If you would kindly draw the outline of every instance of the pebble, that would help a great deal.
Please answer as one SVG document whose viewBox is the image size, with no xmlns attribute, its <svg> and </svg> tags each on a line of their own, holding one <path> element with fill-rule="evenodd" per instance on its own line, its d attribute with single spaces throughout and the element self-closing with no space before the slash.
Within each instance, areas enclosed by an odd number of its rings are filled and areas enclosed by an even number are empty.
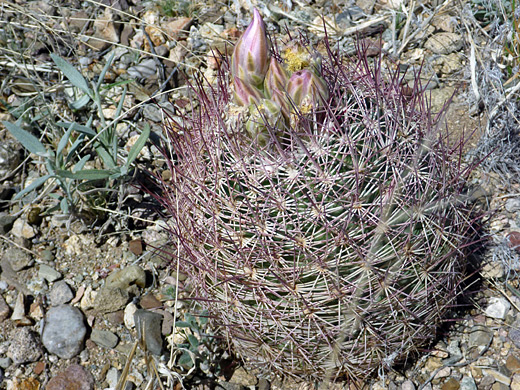
<svg viewBox="0 0 520 390">
<path fill-rule="evenodd" d="M 435 376 L 435 379 L 444 378 L 449 377 L 451 374 L 451 367 L 444 367 L 440 369 Z"/>
<path fill-rule="evenodd" d="M 487 346 L 491 341 L 493 337 L 493 333 L 486 327 L 482 325 L 474 325 L 469 331 L 469 342 L 468 347 L 470 348 L 474 347 Z"/>
<path fill-rule="evenodd" d="M 161 308 L 162 304 L 153 294 L 149 293 L 143 296 L 139 302 L 142 308 L 147 309 L 152 309 Z"/>
<path fill-rule="evenodd" d="M 114 312 L 120 310 L 124 308 L 129 299 L 129 293 L 125 290 L 115 287 L 109 287 L 105 286 L 100 289 L 95 298 L 93 308 L 94 306 L 98 313 L 104 314 Z"/>
<path fill-rule="evenodd" d="M 16 237 L 20 238 L 31 239 L 35 237 L 37 233 L 37 229 L 30 225 L 26 220 L 22 218 L 19 218 L 15 220 L 11 229 L 11 233 Z"/>
<path fill-rule="evenodd" d="M 456 33 L 444 32 L 440 32 L 435 34 L 428 38 L 424 45 L 425 48 L 431 51 L 435 54 L 449 54 L 458 51 L 462 48 L 463 44 L 463 39 L 461 35 Z"/>
<path fill-rule="evenodd" d="M 507 376 L 503 374 L 498 371 L 490 369 L 483 369 L 484 376 L 485 375 L 492 375 L 496 382 L 499 382 L 506 385 L 507 386 L 509 386 L 511 382 L 511 379 Z"/>
<path fill-rule="evenodd" d="M 413 382 L 410 380 L 405 380 L 401 385 L 401 390 L 415 390 L 415 386 Z"/>
<path fill-rule="evenodd" d="M 116 388 L 117 384 L 118 381 L 121 375 L 121 373 L 115 367 L 111 367 L 107 372 L 105 379 L 110 388 Z"/>
<path fill-rule="evenodd" d="M 520 373 L 520 360 L 518 357 L 511 353 L 509 355 L 506 360 L 506 367 L 512 374 Z"/>
<path fill-rule="evenodd" d="M 10 248 L 6 250 L 3 256 L 6 258 L 14 271 L 17 272 L 29 267 L 34 263 L 31 257 L 27 252 L 22 250 L 18 248 Z"/>
<path fill-rule="evenodd" d="M 0 234 L 4 235 L 8 234 L 11 229 L 13 225 L 13 223 L 16 219 L 16 217 L 12 216 L 9 215 L 3 212 L 1 213 L 0 214 Z"/>
<path fill-rule="evenodd" d="M 11 310 L 9 306 L 2 295 L 0 295 L 0 323 L 1 323 L 6 319 L 9 317 Z"/>
<path fill-rule="evenodd" d="M 162 338 L 161 329 L 162 315 L 143 309 L 137 309 L 134 315 L 135 326 L 138 332 L 138 339 L 145 340 L 146 348 L 148 351 L 155 355 L 161 355 L 163 342 Z M 141 333 L 144 329 L 144 335 Z"/>
<path fill-rule="evenodd" d="M 98 345 L 102 347 L 108 348 L 110 349 L 115 348 L 119 341 L 119 339 L 117 335 L 107 330 L 92 329 L 92 332 L 89 338 Z"/>
<path fill-rule="evenodd" d="M 124 323 L 127 328 L 130 329 L 134 328 L 135 324 L 134 317 L 134 315 L 137 309 L 138 309 L 136 304 L 132 302 L 125 307 L 124 312 Z"/>
<path fill-rule="evenodd" d="M 128 289 L 131 285 L 136 285 L 139 287 L 144 288 L 146 284 L 146 274 L 143 269 L 136 265 L 132 265 L 116 271 L 112 272 L 106 279 L 105 285 L 108 287 L 120 288 L 120 289 L 124 290 Z"/>
<path fill-rule="evenodd" d="M 520 374 L 517 374 L 513 375 L 510 387 L 511 390 L 520 390 Z"/>
<path fill-rule="evenodd" d="M 506 211 L 511 212 L 511 213 L 514 212 L 520 211 L 520 198 L 511 198 L 506 201 L 505 206 Z"/>
<path fill-rule="evenodd" d="M 460 384 L 460 390 L 477 390 L 477 387 L 475 381 L 472 377 L 468 376 L 465 376 L 461 379 Z"/>
<path fill-rule="evenodd" d="M 91 373 L 89 372 L 82 366 L 77 364 L 74 364 L 69 366 L 66 370 L 60 372 L 48 381 L 46 388 L 46 390 L 90 390 L 94 389 L 94 379 Z"/>
<path fill-rule="evenodd" d="M 250 387 L 254 387 L 256 386 L 258 382 L 258 378 L 245 370 L 243 367 L 238 367 L 234 372 L 229 382 L 239 384 L 243 386 Z"/>
<path fill-rule="evenodd" d="M 52 288 L 50 295 L 50 302 L 51 306 L 56 306 L 70 302 L 74 296 L 73 292 L 69 285 L 65 281 L 61 280 L 63 281 L 56 282 Z"/>
<path fill-rule="evenodd" d="M 7 369 L 13 362 L 13 360 L 11 358 L 7 357 L 0 357 L 0 368 Z"/>
<path fill-rule="evenodd" d="M 83 347 L 83 343 L 86 333 L 86 329 L 83 315 L 79 309 L 68 305 L 61 305 L 51 308 L 47 313 L 43 330 L 42 341 L 46 349 L 50 352 L 64 359 L 68 359 L 78 355 Z"/>
<path fill-rule="evenodd" d="M 507 300 L 503 298 L 495 298 L 493 297 L 489 299 L 489 304 L 485 311 L 485 315 L 492 318 L 504 320 L 511 306 Z"/>
<path fill-rule="evenodd" d="M 447 381 L 442 384 L 441 389 L 442 390 L 458 390 L 460 387 L 460 385 L 458 381 L 454 378 L 449 378 Z"/>
<path fill-rule="evenodd" d="M 49 282 L 53 282 L 61 278 L 62 274 L 51 267 L 45 264 L 39 264 L 38 276 L 40 280 L 46 280 Z"/>
<path fill-rule="evenodd" d="M 28 327 L 21 327 L 23 328 L 14 329 L 11 335 L 11 342 L 7 353 L 14 363 L 19 364 L 29 363 L 37 361 L 41 357 L 43 352 L 42 350 L 40 341 L 36 333 Z"/>
</svg>

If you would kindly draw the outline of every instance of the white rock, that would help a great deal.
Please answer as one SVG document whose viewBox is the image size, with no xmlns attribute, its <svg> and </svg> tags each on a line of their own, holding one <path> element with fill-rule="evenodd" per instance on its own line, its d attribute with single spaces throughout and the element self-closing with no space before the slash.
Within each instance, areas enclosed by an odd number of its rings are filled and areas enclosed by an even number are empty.
<svg viewBox="0 0 520 390">
<path fill-rule="evenodd" d="M 415 386 L 413 382 L 411 380 L 407 380 L 402 383 L 401 388 L 403 390 L 415 390 Z"/>
<path fill-rule="evenodd" d="M 134 313 L 136 312 L 137 308 L 135 304 L 131 302 L 125 307 L 124 312 L 124 322 L 125 326 L 129 329 L 131 329 L 135 327 Z"/>
<path fill-rule="evenodd" d="M 505 319 L 506 316 L 511 306 L 507 300 L 503 298 L 490 298 L 488 306 L 485 311 L 485 316 L 497 319 Z"/>
<path fill-rule="evenodd" d="M 37 230 L 32 226 L 24 219 L 20 218 L 18 218 L 13 224 L 13 226 L 11 230 L 11 233 L 15 236 L 21 238 L 30 239 L 36 236 L 37 232 Z"/>
<path fill-rule="evenodd" d="M 91 285 L 88 285 L 85 290 L 82 298 L 80 302 L 80 307 L 83 311 L 88 310 L 94 308 L 94 303 L 97 293 L 98 292 L 93 291 Z"/>
</svg>

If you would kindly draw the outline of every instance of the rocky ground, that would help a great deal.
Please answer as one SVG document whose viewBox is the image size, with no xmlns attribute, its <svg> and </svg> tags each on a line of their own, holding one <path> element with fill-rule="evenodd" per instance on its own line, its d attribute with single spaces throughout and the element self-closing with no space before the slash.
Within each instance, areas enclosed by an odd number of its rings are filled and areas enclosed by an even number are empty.
<svg viewBox="0 0 520 390">
<path fill-rule="evenodd" d="M 182 278 L 157 249 L 169 242 L 158 204 L 135 184 L 141 180 L 118 182 L 115 192 L 86 189 L 78 194 L 78 219 L 52 208 L 57 203 L 49 194 L 60 193 L 56 186 L 47 185 L 19 200 L 13 196 L 46 172 L 37 155 L 27 155 L 20 144 L 0 124 L 0 389 L 150 389 L 154 388 L 309 389 L 315 385 L 276 378 L 261 379 L 229 359 L 203 318 L 182 300 Z M 299 28 L 310 33 L 311 42 L 324 39 L 324 21 L 332 44 L 351 54 L 356 40 L 365 39 L 377 53 L 410 71 L 420 70 L 436 113 L 456 93 L 445 120 L 456 134 L 471 134 L 466 148 L 470 156 L 490 156 L 474 175 L 473 183 L 482 186 L 483 201 L 491 212 L 486 228 L 490 243 L 479 256 L 478 277 L 468 305 L 456 312 L 457 320 L 440 330 L 438 340 L 430 349 L 399 370 L 382 373 L 369 384 L 373 389 L 520 390 L 520 290 L 517 273 L 520 269 L 520 225 L 520 167 L 517 120 L 514 111 L 519 89 L 506 71 L 518 72 L 518 63 L 503 50 L 505 36 L 489 22 L 507 15 L 506 1 L 500 3 L 484 24 L 479 18 L 484 2 L 374 0 L 255 3 L 264 16 L 271 34 L 282 36 Z M 31 1 L 0 1 L 0 119 L 13 122 L 19 118 L 25 129 L 39 129 L 44 144 L 58 146 L 59 140 L 51 133 L 59 121 L 76 121 L 85 125 L 92 113 L 112 123 L 117 134 L 121 158 L 126 158 L 142 129 L 148 124 L 156 135 L 163 134 L 164 110 L 171 112 L 171 101 L 181 109 L 191 105 L 186 85 L 200 71 L 210 81 L 216 74 L 215 50 L 225 53 L 248 23 L 252 4 L 248 1 L 198 3 L 190 0 L 95 2 L 49 0 Z M 94 108 L 70 109 L 79 92 L 66 80 L 50 58 L 52 52 L 66 59 L 88 79 L 96 81 L 109 57 L 114 61 L 102 81 L 106 91 L 100 115 Z M 152 172 L 168 180 L 163 156 L 150 141 L 136 159 L 139 172 Z M 200 345 L 191 351 L 188 336 L 196 336 Z M 173 327 L 177 320 L 185 321 L 184 327 Z M 117 109 L 123 95 L 122 114 Z M 510 39 L 511 49 L 519 40 Z"/>
</svg>

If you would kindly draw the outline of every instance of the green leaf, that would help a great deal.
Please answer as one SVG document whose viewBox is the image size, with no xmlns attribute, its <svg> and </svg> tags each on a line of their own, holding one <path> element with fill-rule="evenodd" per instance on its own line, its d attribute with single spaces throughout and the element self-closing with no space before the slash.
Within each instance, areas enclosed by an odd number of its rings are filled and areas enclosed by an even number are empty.
<svg viewBox="0 0 520 390">
<path fill-rule="evenodd" d="M 83 142 L 85 136 L 84 134 L 80 134 L 80 135 L 72 145 L 69 150 L 68 155 L 67 153 L 66 163 L 69 163 L 73 157 L 77 150 Z"/>
<path fill-rule="evenodd" d="M 185 321 L 176 321 L 175 326 L 179 328 L 190 328 L 191 326 L 191 324 Z"/>
<path fill-rule="evenodd" d="M 179 365 L 186 368 L 192 368 L 194 364 L 193 360 L 188 352 L 184 352 L 180 357 L 178 361 L 178 365 Z"/>
<path fill-rule="evenodd" d="M 120 86 L 124 86 L 133 82 L 135 81 L 133 80 L 123 80 L 121 81 L 120 81 L 102 86 L 102 89 L 108 90 L 112 88 Z"/>
<path fill-rule="evenodd" d="M 119 118 L 119 115 L 120 117 L 122 111 L 125 98 L 126 97 L 127 89 L 128 88 L 124 87 L 115 113 L 115 118 Z"/>
<path fill-rule="evenodd" d="M 57 122 L 56 124 L 61 127 L 70 128 L 68 127 L 72 124 L 74 130 L 92 137 L 96 136 L 96 132 L 89 127 L 91 126 L 84 126 L 74 122 Z"/>
<path fill-rule="evenodd" d="M 64 178 L 79 180 L 99 180 L 106 179 L 117 173 L 117 170 L 106 170 L 88 169 L 80 170 L 76 172 L 73 172 L 65 170 L 57 170 L 57 175 Z"/>
<path fill-rule="evenodd" d="M 70 136 L 72 132 L 74 123 L 71 123 L 68 129 L 61 138 L 58 145 L 56 152 L 56 155 L 61 155 L 61 154 L 63 150 L 66 146 L 70 138 Z"/>
<path fill-rule="evenodd" d="M 71 103 L 71 107 L 75 110 L 79 110 L 86 106 L 89 102 L 91 98 L 89 95 L 85 94 L 83 96 Z"/>
<path fill-rule="evenodd" d="M 65 196 L 60 202 L 60 207 L 62 211 L 64 214 L 68 214 L 69 212 L 69 205 Z"/>
<path fill-rule="evenodd" d="M 207 324 L 209 319 L 209 313 L 207 310 L 203 310 L 199 317 L 199 322 L 201 326 L 203 326 Z"/>
<path fill-rule="evenodd" d="M 73 174 L 74 173 L 76 173 L 81 170 L 82 170 L 87 161 L 91 158 L 90 154 L 89 154 L 85 156 L 79 161 L 78 161 L 72 169 Z"/>
<path fill-rule="evenodd" d="M 141 134 L 137 140 L 131 148 L 128 154 L 127 160 L 125 164 L 127 170 L 137 157 L 139 153 L 142 149 L 146 143 L 149 137 L 150 133 L 150 127 L 148 123 L 146 123 Z"/>
<path fill-rule="evenodd" d="M 199 341 L 198 340 L 195 336 L 190 334 L 189 336 L 188 334 L 188 340 L 192 348 L 197 349 L 199 345 Z"/>
<path fill-rule="evenodd" d="M 52 59 L 58 67 L 72 84 L 87 94 L 92 96 L 92 92 L 88 86 L 88 83 L 78 70 L 77 70 L 68 62 L 55 54 L 50 54 Z"/>
<path fill-rule="evenodd" d="M 106 65 L 104 67 L 101 72 L 99 76 L 98 81 L 96 85 L 97 90 L 99 91 L 99 90 L 107 72 L 110 66 L 111 65 L 115 55 L 115 53 L 113 52 L 107 61 Z"/>
<path fill-rule="evenodd" d="M 94 148 L 103 161 L 105 165 L 106 166 L 111 169 L 112 169 L 116 168 L 116 164 L 114 160 L 111 155 L 107 151 L 103 145 L 99 145 Z"/>
<path fill-rule="evenodd" d="M 34 136 L 28 132 L 22 129 L 18 126 L 10 122 L 2 121 L 4 125 L 19 142 L 30 152 L 37 155 L 45 157 L 51 156 L 42 143 Z"/>
<path fill-rule="evenodd" d="M 49 175 L 42 176 L 35 180 L 28 186 L 22 190 L 18 193 L 16 195 L 13 200 L 17 200 L 19 199 L 24 195 L 36 189 L 45 183 L 48 179 L 52 177 L 52 175 L 48 174 Z"/>
</svg>

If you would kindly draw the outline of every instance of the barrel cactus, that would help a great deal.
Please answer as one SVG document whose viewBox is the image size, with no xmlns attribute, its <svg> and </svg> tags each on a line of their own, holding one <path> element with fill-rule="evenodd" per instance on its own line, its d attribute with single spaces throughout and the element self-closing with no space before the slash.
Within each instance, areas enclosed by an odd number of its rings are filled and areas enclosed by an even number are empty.
<svg viewBox="0 0 520 390">
<path fill-rule="evenodd" d="M 190 297 L 207 309 L 214 324 L 218 325 L 233 351 L 249 365 L 266 372 L 320 380 L 330 378 L 362 381 L 378 370 L 388 368 L 409 358 L 432 340 L 441 321 L 456 302 L 465 276 L 464 259 L 474 236 L 471 209 L 465 186 L 471 167 L 463 165 L 461 141 L 454 140 L 430 110 L 419 84 L 403 88 L 399 72 L 383 76 L 381 59 L 370 62 L 360 47 L 359 56 L 343 60 L 327 46 L 321 54 L 297 43 L 278 52 L 270 46 L 260 14 L 255 9 L 253 21 L 236 46 L 228 68 L 224 62 L 216 85 L 194 88 L 199 105 L 189 116 L 177 118 L 168 132 L 172 179 L 163 183 L 163 201 L 170 215 L 174 261 L 189 277 Z"/>
</svg>

